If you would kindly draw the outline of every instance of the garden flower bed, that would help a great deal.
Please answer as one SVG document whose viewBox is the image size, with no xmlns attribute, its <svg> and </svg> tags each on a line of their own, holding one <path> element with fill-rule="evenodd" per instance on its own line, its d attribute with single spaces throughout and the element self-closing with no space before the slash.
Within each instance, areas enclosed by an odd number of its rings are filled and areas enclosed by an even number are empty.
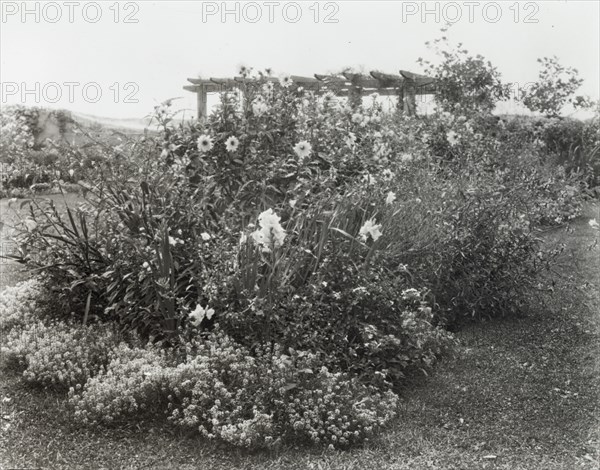
<svg viewBox="0 0 600 470">
<path fill-rule="evenodd" d="M 552 266 L 562 247 L 541 243 L 541 229 L 549 224 L 562 224 L 577 217 L 589 192 L 589 178 L 548 161 L 536 134 L 517 133 L 490 115 L 488 106 L 460 105 L 427 118 L 385 114 L 375 95 L 367 105 L 345 103 L 331 95 L 320 96 L 287 83 L 273 83 L 263 72 L 246 83 L 243 100 L 236 94 L 223 94 L 220 108 L 204 122 L 174 125 L 169 101 L 155 110 L 161 132 L 119 145 L 71 149 L 73 161 L 88 162 L 81 203 L 59 208 L 52 199 L 36 198 L 19 203 L 28 210 L 17 227 L 15 259 L 40 273 L 39 277 L 0 294 L 0 325 L 7 340 L 1 345 L 6 365 L 22 371 L 25 379 L 67 397 L 72 417 L 86 425 L 116 425 L 147 415 L 164 417 L 178 427 L 191 428 L 204 437 L 247 448 L 272 448 L 291 441 L 341 448 L 358 445 L 386 427 L 399 413 L 402 387 L 457 348 L 453 331 L 471 321 L 522 313 L 530 296 L 540 288 L 540 274 Z"/>
</svg>

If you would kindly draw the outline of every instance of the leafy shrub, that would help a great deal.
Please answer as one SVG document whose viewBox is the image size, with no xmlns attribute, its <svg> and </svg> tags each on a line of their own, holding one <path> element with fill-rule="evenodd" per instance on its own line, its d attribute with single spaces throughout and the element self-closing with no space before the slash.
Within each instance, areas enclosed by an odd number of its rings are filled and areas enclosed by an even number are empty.
<svg viewBox="0 0 600 470">
<path fill-rule="evenodd" d="M 545 57 L 538 60 L 542 68 L 539 74 L 539 80 L 528 89 L 524 90 L 522 100 L 526 107 L 533 111 L 538 111 L 548 116 L 554 117 L 559 116 L 565 105 L 578 102 L 574 96 L 575 91 L 580 87 L 583 82 L 579 77 L 577 69 L 570 67 L 564 67 L 558 61 L 558 57 Z"/>
<path fill-rule="evenodd" d="M 501 75 L 497 69 L 482 56 L 478 54 L 473 57 L 461 42 L 456 46 L 451 45 L 446 35 L 448 27 L 442 29 L 443 37 L 434 40 L 432 44 L 428 43 L 441 60 L 435 63 L 419 58 L 418 62 L 423 66 L 427 75 L 436 79 L 436 103 L 446 112 L 456 112 L 457 108 L 489 113 L 494 109 L 497 101 L 507 99 L 510 93 L 509 86 L 501 83 Z"/>
<path fill-rule="evenodd" d="M 541 137 L 545 144 L 545 148 L 548 152 L 548 157 L 553 163 L 563 166 L 568 174 L 581 173 L 585 179 L 588 188 L 595 188 L 600 186 L 600 114 L 597 113 L 594 118 L 586 121 L 566 118 L 562 119 L 549 119 L 542 128 Z"/>
</svg>

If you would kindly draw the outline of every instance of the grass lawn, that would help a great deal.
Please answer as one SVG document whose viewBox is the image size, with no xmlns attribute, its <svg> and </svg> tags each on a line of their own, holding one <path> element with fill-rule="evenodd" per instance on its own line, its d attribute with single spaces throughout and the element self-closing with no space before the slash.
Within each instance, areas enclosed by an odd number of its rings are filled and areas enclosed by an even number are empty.
<svg viewBox="0 0 600 470">
<path fill-rule="evenodd" d="M 499 320 L 471 325 L 457 334 L 462 344 L 458 357 L 441 363 L 433 375 L 405 388 L 400 416 L 386 434 L 360 448 L 344 452 L 297 448 L 284 448 L 268 453 L 250 453 L 207 442 L 193 435 L 187 435 L 161 422 L 147 422 L 114 428 L 85 429 L 70 423 L 64 398 L 23 385 L 15 374 L 5 372 L 0 379 L 0 468 L 129 469 L 370 469 L 552 469 L 599 468 L 600 326 L 600 247 L 591 247 L 599 234 L 586 224 L 590 217 L 600 218 L 599 207 L 589 205 L 586 215 L 573 224 L 572 231 L 554 230 L 545 235 L 549 244 L 563 238 L 568 246 L 562 257 L 555 289 L 532 301 L 531 311 L 523 318 Z M 2 282 L 9 284 L 17 280 L 11 266 Z M 0 216 L 5 223 L 6 201 L 0 201 Z"/>
</svg>

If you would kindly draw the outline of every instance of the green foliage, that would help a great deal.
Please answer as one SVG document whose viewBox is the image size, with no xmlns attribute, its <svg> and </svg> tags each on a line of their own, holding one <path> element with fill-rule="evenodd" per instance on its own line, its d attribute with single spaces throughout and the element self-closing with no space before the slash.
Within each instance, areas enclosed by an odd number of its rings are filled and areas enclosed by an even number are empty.
<svg viewBox="0 0 600 470">
<path fill-rule="evenodd" d="M 446 35 L 448 27 L 441 30 L 444 35 L 440 38 L 426 44 L 432 47 L 441 62 L 435 63 L 421 58 L 417 61 L 424 69 L 427 75 L 436 79 L 436 102 L 443 111 L 456 112 L 457 107 L 472 111 L 491 112 L 499 100 L 507 99 L 510 95 L 509 85 L 501 83 L 501 74 L 492 64 L 479 54 L 474 56 L 460 43 L 456 46 L 451 45 Z"/>
<path fill-rule="evenodd" d="M 586 100 L 581 97 L 575 97 L 574 94 L 584 81 L 579 76 L 576 68 L 562 66 L 559 62 L 557 56 L 539 58 L 538 61 L 541 65 L 538 81 L 534 83 L 527 89 L 522 90 L 522 101 L 525 106 L 532 111 L 540 112 L 549 117 L 556 117 L 560 115 L 566 104 L 580 104 Z"/>
</svg>

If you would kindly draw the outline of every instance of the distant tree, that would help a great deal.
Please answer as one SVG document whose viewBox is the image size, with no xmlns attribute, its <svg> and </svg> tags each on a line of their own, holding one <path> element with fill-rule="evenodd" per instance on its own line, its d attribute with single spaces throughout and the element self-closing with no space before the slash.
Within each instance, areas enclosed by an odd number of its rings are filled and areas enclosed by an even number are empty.
<svg viewBox="0 0 600 470">
<path fill-rule="evenodd" d="M 444 35 L 440 38 L 426 43 L 442 60 L 437 64 L 419 57 L 418 62 L 424 69 L 427 75 L 436 79 L 436 102 L 443 110 L 451 112 L 459 107 L 464 110 L 473 110 L 487 112 L 491 112 L 500 100 L 508 99 L 510 95 L 510 86 L 502 83 L 500 72 L 488 61 L 482 56 L 478 54 L 474 56 L 459 43 L 455 46 L 451 45 L 445 34 L 448 30 L 448 25 L 441 30 Z"/>
<path fill-rule="evenodd" d="M 590 106 L 589 98 L 581 96 L 575 96 L 575 91 L 583 84 L 583 79 L 579 78 L 579 74 L 577 69 L 570 67 L 565 67 L 560 64 L 557 57 L 554 56 L 549 58 L 545 57 L 537 60 L 542 66 L 539 76 L 538 81 L 528 88 L 521 90 L 522 94 L 522 101 L 525 106 L 532 111 L 539 112 L 550 117 L 556 117 L 560 115 L 566 105 L 571 104 L 575 108 L 585 108 Z"/>
</svg>

